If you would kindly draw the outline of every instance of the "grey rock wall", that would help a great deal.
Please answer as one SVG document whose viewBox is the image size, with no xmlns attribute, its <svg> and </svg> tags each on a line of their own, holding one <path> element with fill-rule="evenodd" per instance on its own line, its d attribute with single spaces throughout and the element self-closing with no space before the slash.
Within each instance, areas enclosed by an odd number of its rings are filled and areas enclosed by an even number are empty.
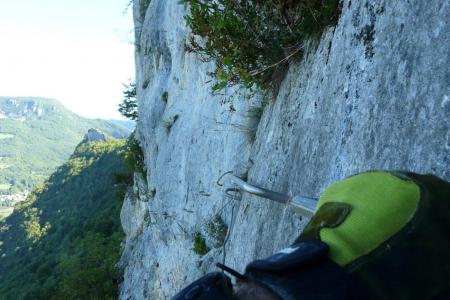
<svg viewBox="0 0 450 300">
<path fill-rule="evenodd" d="M 254 140 L 255 115 L 262 102 L 260 95 L 252 96 L 237 88 L 227 90 L 221 95 L 210 95 L 211 84 L 206 74 L 213 65 L 200 62 L 195 55 L 184 51 L 184 44 L 190 34 L 182 21 L 186 10 L 175 0 L 153 0 L 145 11 L 137 0 L 134 5 L 136 32 L 136 58 L 139 111 L 138 134 L 143 146 L 148 173 L 145 196 L 134 200 L 127 198 L 122 213 L 122 221 L 126 229 L 127 239 L 121 265 L 125 270 L 120 299 L 167 299 L 187 282 L 212 269 L 214 261 L 223 261 L 240 271 L 253 259 L 263 257 L 286 246 L 296 238 L 306 222 L 287 207 L 245 194 L 240 201 L 229 201 L 216 181 L 223 172 L 233 170 L 238 176 L 248 172 L 249 181 L 281 192 L 317 196 L 329 184 L 354 173 L 370 169 L 404 169 L 425 173 L 433 173 L 450 180 L 450 99 L 449 70 L 450 4 L 446 1 L 343 1 L 342 14 L 336 27 L 327 29 L 320 41 L 309 41 L 302 61 L 292 64 L 276 98 L 266 103 Z M 230 225 L 230 234 L 224 248 L 216 248 L 203 257 L 192 252 L 194 233 L 198 231 L 209 241 L 207 223 L 217 213 Z"/>
<path fill-rule="evenodd" d="M 94 128 L 90 128 L 92 129 L 89 129 L 86 135 L 84 136 L 83 141 L 91 142 L 94 141 L 105 141 L 107 140 L 107 136 L 105 134 L 98 130 Z"/>
</svg>

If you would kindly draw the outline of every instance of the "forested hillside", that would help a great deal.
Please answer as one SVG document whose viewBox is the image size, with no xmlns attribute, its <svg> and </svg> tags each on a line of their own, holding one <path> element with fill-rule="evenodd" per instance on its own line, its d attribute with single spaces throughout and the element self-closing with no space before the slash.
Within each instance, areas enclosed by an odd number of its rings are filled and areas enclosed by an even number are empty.
<svg viewBox="0 0 450 300">
<path fill-rule="evenodd" d="M 60 165 L 68 158 L 89 128 L 96 128 L 116 138 L 122 138 L 128 136 L 131 131 L 122 122 L 89 119 L 78 116 L 67 109 L 56 100 L 40 98 L 23 97 L 15 98 L 0 97 L 0 194 L 9 195 L 32 190 L 37 184 L 41 183 Z"/>
<path fill-rule="evenodd" d="M 34 190 L 25 202 L 19 204 L 12 215 L 0 223 L 0 299 L 116 299 L 118 284 L 121 274 L 115 267 L 120 255 L 120 243 L 123 237 L 119 215 L 124 193 L 132 175 L 125 166 L 123 156 L 127 147 L 125 140 L 108 139 L 107 141 L 85 142 L 79 144 L 70 159 L 56 170 L 45 183 Z"/>
</svg>

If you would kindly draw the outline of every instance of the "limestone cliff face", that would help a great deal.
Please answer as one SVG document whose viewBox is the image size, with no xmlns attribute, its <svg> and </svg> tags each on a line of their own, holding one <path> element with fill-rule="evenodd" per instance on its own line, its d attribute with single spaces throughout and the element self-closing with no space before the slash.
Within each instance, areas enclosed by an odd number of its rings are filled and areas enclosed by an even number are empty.
<svg viewBox="0 0 450 300">
<path fill-rule="evenodd" d="M 86 142 L 101 141 L 105 141 L 108 139 L 107 135 L 102 132 L 101 131 L 94 128 L 90 128 L 92 129 L 89 129 L 86 135 L 84 136 L 83 141 Z"/>
<path fill-rule="evenodd" d="M 53 100 L 46 99 L 42 100 L 38 98 L 26 100 L 17 101 L 16 99 L 4 97 L 0 97 L 1 104 L 0 107 L 0 119 L 8 119 L 19 120 L 23 121 L 31 117 L 41 117 L 42 115 L 50 110 L 54 110 L 57 108 L 51 104 Z"/>
<path fill-rule="evenodd" d="M 138 134 L 143 146 L 148 174 L 147 180 L 138 179 L 135 191 L 128 194 L 122 213 L 122 220 L 127 236 L 121 264 L 125 271 L 120 299 L 167 299 L 189 281 L 213 268 L 213 262 L 223 260 L 230 266 L 242 271 L 250 260 L 271 254 L 293 241 L 308 220 L 303 220 L 288 207 L 244 194 L 241 201 L 229 201 L 216 181 L 222 173 L 231 170 L 238 175 L 248 174 L 248 181 L 280 192 L 317 196 L 329 184 L 354 173 L 370 169 L 406 169 L 423 173 L 433 173 L 450 180 L 450 87 L 449 60 L 450 1 L 357 1 L 343 0 L 341 17 L 336 26 L 327 30 L 319 41 L 309 43 L 302 61 L 291 65 L 276 98 L 267 101 L 258 124 L 261 96 L 248 95 L 240 88 L 229 89 L 220 95 L 210 95 L 211 84 L 206 74 L 213 67 L 199 61 L 195 54 L 185 52 L 184 45 L 190 34 L 182 19 L 187 10 L 175 0 L 153 0 L 145 10 L 144 1 L 136 0 L 134 6 L 136 33 L 136 58 L 139 113 Z M 207 224 L 218 213 L 231 228 L 224 247 L 214 248 L 203 257 L 192 252 L 194 232 L 201 232 L 209 244 Z"/>
</svg>

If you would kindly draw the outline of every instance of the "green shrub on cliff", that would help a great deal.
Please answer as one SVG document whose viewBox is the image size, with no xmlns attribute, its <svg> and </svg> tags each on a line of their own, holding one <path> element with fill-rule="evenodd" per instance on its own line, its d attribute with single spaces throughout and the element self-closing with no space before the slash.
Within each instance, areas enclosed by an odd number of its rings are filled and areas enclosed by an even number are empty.
<svg viewBox="0 0 450 300">
<path fill-rule="evenodd" d="M 194 233 L 193 240 L 193 246 L 192 251 L 197 254 L 201 256 L 202 256 L 208 253 L 211 249 L 207 246 L 205 238 L 203 237 L 201 233 L 197 231 L 197 232 Z"/>
<path fill-rule="evenodd" d="M 118 111 L 125 117 L 131 120 L 136 121 L 138 120 L 138 107 L 136 97 L 136 83 L 132 81 L 128 84 L 124 84 L 123 97 L 122 101 L 119 105 Z"/>
<path fill-rule="evenodd" d="M 135 136 L 135 131 L 129 137 L 126 145 L 125 152 L 125 161 L 128 167 L 131 172 L 139 172 L 146 177 L 146 171 L 144 161 L 144 156 L 139 140 Z M 138 106 L 136 96 L 136 83 L 131 81 L 129 85 L 124 85 L 125 89 L 123 92 L 123 99 L 121 104 L 119 104 L 119 112 L 125 117 L 131 120 L 136 121 L 138 120 Z"/>
<path fill-rule="evenodd" d="M 140 143 L 136 138 L 134 133 L 130 135 L 129 140 L 127 140 L 125 156 L 125 161 L 127 165 L 129 170 L 133 172 L 137 172 L 141 173 L 145 178 L 147 174 L 144 160 L 144 155 Z"/>
<path fill-rule="evenodd" d="M 219 90 L 228 85 L 241 84 L 247 87 L 257 86 L 264 88 L 270 87 L 275 74 L 283 71 L 290 60 L 301 52 L 305 39 L 320 33 L 323 28 L 331 23 L 337 16 L 339 0 L 256 0 L 252 1 L 240 0 L 181 0 L 181 3 L 189 4 L 190 14 L 185 17 L 186 22 L 194 34 L 186 48 L 201 55 L 204 61 L 215 60 L 217 68 L 211 73 L 217 81 L 212 90 Z"/>
</svg>

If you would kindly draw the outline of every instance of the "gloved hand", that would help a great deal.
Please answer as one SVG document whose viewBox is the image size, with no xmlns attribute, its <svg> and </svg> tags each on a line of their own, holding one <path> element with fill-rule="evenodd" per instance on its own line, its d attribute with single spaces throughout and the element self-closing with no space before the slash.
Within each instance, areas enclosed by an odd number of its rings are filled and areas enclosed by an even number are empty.
<svg viewBox="0 0 450 300">
<path fill-rule="evenodd" d="M 371 171 L 352 176 L 336 183 L 327 188 L 321 196 L 315 214 L 297 241 L 319 239 L 330 247 L 329 257 L 340 266 L 344 267 L 363 282 L 377 299 L 430 299 L 450 287 L 450 183 L 433 176 L 402 172 Z"/>
</svg>

